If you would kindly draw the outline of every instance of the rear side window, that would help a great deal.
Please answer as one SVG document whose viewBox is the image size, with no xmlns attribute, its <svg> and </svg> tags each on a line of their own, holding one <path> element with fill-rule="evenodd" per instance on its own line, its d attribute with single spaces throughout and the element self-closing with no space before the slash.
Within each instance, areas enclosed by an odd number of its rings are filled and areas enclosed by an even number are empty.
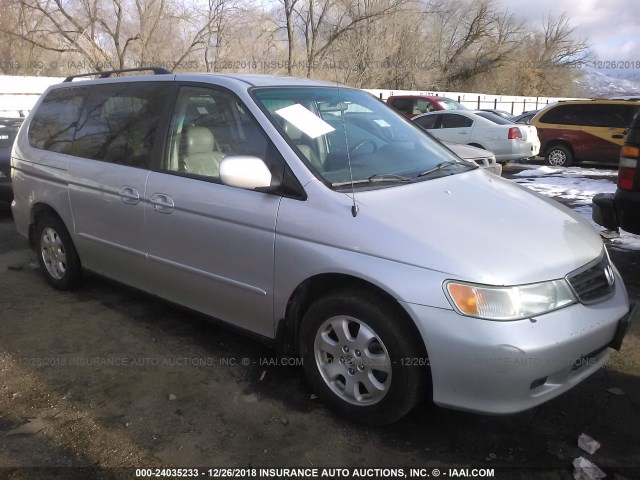
<svg viewBox="0 0 640 480">
<path fill-rule="evenodd" d="M 122 83 L 93 86 L 84 112 L 79 123 L 72 150 L 74 156 L 141 168 L 150 168 L 155 136 L 157 128 L 170 93 L 170 84 L 162 82 L 139 83 Z"/>
<path fill-rule="evenodd" d="M 410 98 L 399 98 L 393 99 L 391 103 L 392 107 L 404 114 L 412 114 L 413 110 L 413 106 L 414 100 Z"/>
<path fill-rule="evenodd" d="M 67 154 L 71 153 L 71 148 L 75 129 L 88 92 L 86 88 L 63 88 L 52 90 L 43 100 L 35 114 L 29 127 L 28 136 L 29 144 L 33 147 L 45 150 Z"/>
<path fill-rule="evenodd" d="M 469 127 L 473 124 L 473 120 L 469 118 L 462 115 L 452 114 L 444 114 L 442 119 L 441 128 L 460 128 Z"/>
</svg>

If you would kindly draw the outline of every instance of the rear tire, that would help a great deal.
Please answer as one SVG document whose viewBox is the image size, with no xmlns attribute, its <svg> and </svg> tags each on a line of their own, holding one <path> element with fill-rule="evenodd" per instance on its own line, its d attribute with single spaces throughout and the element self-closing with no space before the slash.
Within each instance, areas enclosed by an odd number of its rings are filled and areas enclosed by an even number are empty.
<svg viewBox="0 0 640 480">
<path fill-rule="evenodd" d="M 545 156 L 545 164 L 550 166 L 563 167 L 568 167 L 572 165 L 574 161 L 573 154 L 570 149 L 563 145 L 553 145 L 547 149 Z"/>
<path fill-rule="evenodd" d="M 62 221 L 54 215 L 46 215 L 38 221 L 35 231 L 36 245 L 40 267 L 50 285 L 57 289 L 64 290 L 69 290 L 74 288 L 78 285 L 82 275 L 81 264 L 74 245 L 68 232 Z"/>
<path fill-rule="evenodd" d="M 420 335 L 410 327 L 397 306 L 366 290 L 333 292 L 313 303 L 304 316 L 301 326 L 299 341 L 306 376 L 314 390 L 325 403 L 344 416 L 361 423 L 372 425 L 389 424 L 401 418 L 417 405 L 431 384 L 428 363 Z"/>
</svg>

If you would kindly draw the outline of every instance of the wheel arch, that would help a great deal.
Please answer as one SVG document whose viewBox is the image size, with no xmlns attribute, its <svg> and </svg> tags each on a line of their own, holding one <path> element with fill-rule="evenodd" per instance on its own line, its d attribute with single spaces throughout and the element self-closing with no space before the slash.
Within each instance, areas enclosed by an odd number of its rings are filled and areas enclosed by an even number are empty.
<svg viewBox="0 0 640 480">
<path fill-rule="evenodd" d="M 575 152 L 570 142 L 569 142 L 565 140 L 556 139 L 558 140 L 553 140 L 548 142 L 545 146 L 544 154 L 546 158 L 546 156 L 550 150 L 554 147 L 558 146 L 562 146 L 566 148 L 570 151 L 574 158 L 575 158 Z"/>
<path fill-rule="evenodd" d="M 34 235 L 36 226 L 39 220 L 45 216 L 49 215 L 54 216 L 62 222 L 68 232 L 72 232 L 60 214 L 50 205 L 44 202 L 38 202 L 31 207 L 30 214 L 28 237 L 29 244 L 33 249 L 35 246 L 35 239 Z"/>
<path fill-rule="evenodd" d="M 309 307 L 318 299 L 323 297 L 336 290 L 342 289 L 365 290 L 373 293 L 385 299 L 397 312 L 399 316 L 416 337 L 422 339 L 419 329 L 407 311 L 397 300 L 394 296 L 381 287 L 366 280 L 352 275 L 339 273 L 324 273 L 315 275 L 301 282 L 294 290 L 287 303 L 285 317 L 279 320 L 276 330 L 276 341 L 277 347 L 283 354 L 299 355 L 298 340 L 301 321 Z M 424 351 L 427 356 L 426 347 L 421 339 L 420 344 Z"/>
</svg>

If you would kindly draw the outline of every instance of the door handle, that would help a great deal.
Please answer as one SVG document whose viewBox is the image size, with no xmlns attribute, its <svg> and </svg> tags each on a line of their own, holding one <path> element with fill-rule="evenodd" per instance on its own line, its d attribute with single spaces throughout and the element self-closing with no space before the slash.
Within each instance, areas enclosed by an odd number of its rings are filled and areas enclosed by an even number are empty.
<svg viewBox="0 0 640 480">
<path fill-rule="evenodd" d="M 129 204 L 134 205 L 139 203 L 140 199 L 139 193 L 135 188 L 128 186 L 124 186 L 119 190 L 119 194 L 123 202 Z"/>
<path fill-rule="evenodd" d="M 624 135 L 620 134 L 616 134 L 612 135 L 612 138 L 616 139 L 620 139 L 624 138 Z"/>
<path fill-rule="evenodd" d="M 164 194 L 159 194 L 155 193 L 150 198 L 150 202 L 154 207 L 155 210 L 161 213 L 171 213 L 175 206 L 173 198 L 168 195 Z"/>
<path fill-rule="evenodd" d="M 465 135 L 469 133 L 465 131 L 459 131 L 458 134 Z"/>
</svg>

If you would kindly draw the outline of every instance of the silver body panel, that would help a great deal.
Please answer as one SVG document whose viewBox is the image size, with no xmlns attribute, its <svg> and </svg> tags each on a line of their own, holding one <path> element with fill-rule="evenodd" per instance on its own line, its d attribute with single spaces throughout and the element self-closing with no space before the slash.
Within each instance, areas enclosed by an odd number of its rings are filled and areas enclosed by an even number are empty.
<svg viewBox="0 0 640 480">
<path fill-rule="evenodd" d="M 315 177 L 254 102 L 248 91 L 252 85 L 326 85 L 318 82 L 258 76 L 178 75 L 170 80 L 217 85 L 230 89 L 243 101 L 282 155 L 308 197 L 301 200 L 239 189 L 186 177 L 116 165 L 43 151 L 29 146 L 27 131 L 37 104 L 18 135 L 13 152 L 14 217 L 18 231 L 28 237 L 36 205 L 47 205 L 61 217 L 72 237 L 85 268 L 273 339 L 296 289 L 305 281 L 320 274 L 345 274 L 374 284 L 396 299 L 419 328 L 431 360 L 435 403 L 462 409 L 495 413 L 508 413 L 529 408 L 563 392 L 605 363 L 607 352 L 598 357 L 595 365 L 572 373 L 565 368 L 551 369 L 533 365 L 500 370 L 472 359 L 492 357 L 578 358 L 610 342 L 618 320 L 629 309 L 623 282 L 617 274 L 615 295 L 590 307 L 579 303 L 541 316 L 537 321 L 494 322 L 461 316 L 455 312 L 443 292 L 443 281 L 453 279 L 493 285 L 517 285 L 561 278 L 598 257 L 604 248 L 600 237 L 586 221 L 557 203 L 480 169 L 423 182 L 355 192 L 359 215 L 351 216 L 352 195 L 333 191 Z M 548 374 L 550 384 L 532 392 L 528 387 L 534 379 Z M 83 82 L 88 85 L 102 82 L 148 80 L 153 76 Z M 156 194 L 173 203 L 171 208 L 157 208 Z"/>
</svg>

